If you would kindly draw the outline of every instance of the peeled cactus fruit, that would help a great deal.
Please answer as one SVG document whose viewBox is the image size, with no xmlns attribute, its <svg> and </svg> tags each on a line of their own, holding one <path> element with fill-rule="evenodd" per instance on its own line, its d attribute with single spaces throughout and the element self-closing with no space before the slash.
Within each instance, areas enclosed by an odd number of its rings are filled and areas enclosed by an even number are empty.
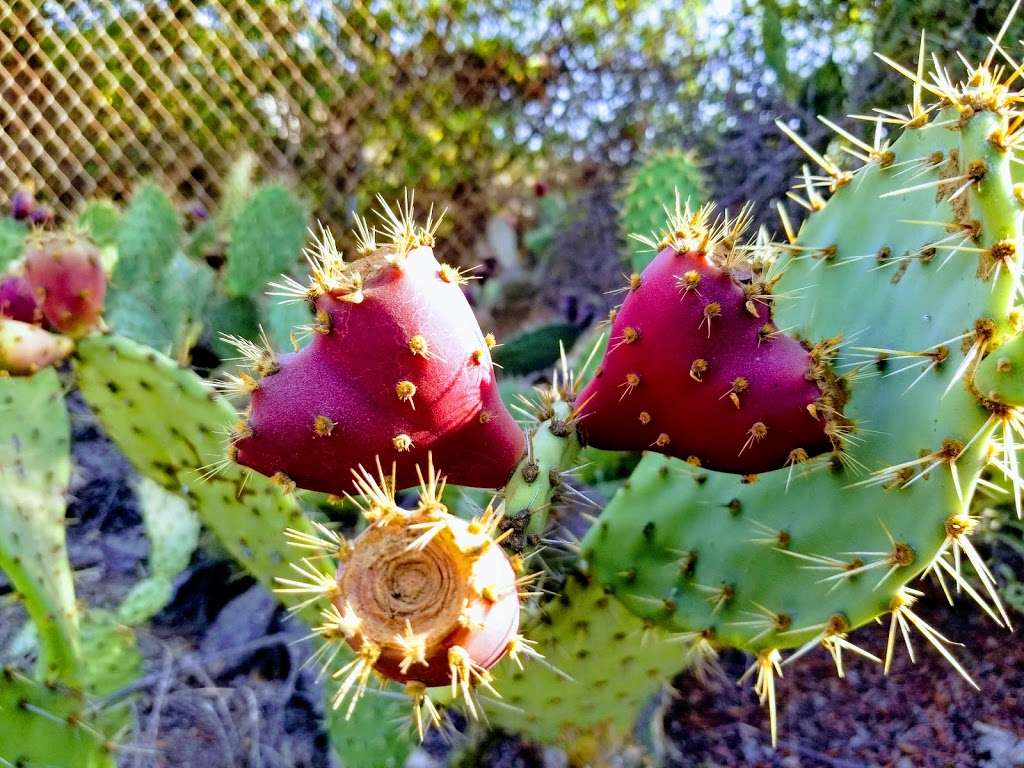
<svg viewBox="0 0 1024 768">
<path fill-rule="evenodd" d="M 98 251 L 88 240 L 64 234 L 40 236 L 30 243 L 25 259 L 26 277 L 35 293 L 39 296 L 46 321 L 52 329 L 74 336 L 83 335 L 96 326 L 102 312 L 106 291 L 106 278 Z"/>
<path fill-rule="evenodd" d="M 310 286 L 293 283 L 282 287 L 297 300 L 310 301 L 315 311 L 311 343 L 299 352 L 277 356 L 268 348 L 235 339 L 253 369 L 234 380 L 234 388 L 251 394 L 251 411 L 232 436 L 229 454 L 241 464 L 278 479 L 285 485 L 339 494 L 352 490 L 350 470 L 362 465 L 372 467 L 378 457 L 386 467 L 395 461 L 399 488 L 416 483 L 415 469 L 431 452 L 455 484 L 480 487 L 503 486 L 524 450 L 524 437 L 500 399 L 490 356 L 491 338 L 485 339 L 459 286 L 464 280 L 456 269 L 438 263 L 431 249 L 431 229 L 416 229 L 407 214 L 393 219 L 392 241 L 379 249 L 374 242 L 364 242 L 365 258 L 345 264 L 328 232 L 311 258 L 315 264 Z"/>
<path fill-rule="evenodd" d="M 0 318 L 7 318 L 27 323 L 39 324 L 42 320 L 42 310 L 38 300 L 31 286 L 25 278 L 19 275 L 8 275 L 0 279 Z"/>
<path fill-rule="evenodd" d="M 507 655 L 534 654 L 518 634 L 520 613 L 519 579 L 512 562 L 497 543 L 501 514 L 490 507 L 469 521 L 451 515 L 442 500 L 447 483 L 428 458 L 427 468 L 416 470 L 421 482 L 416 506 L 406 510 L 396 503 L 394 467 L 386 474 L 378 463 L 376 475 L 362 469 L 352 473 L 368 528 L 351 542 L 320 524 L 315 533 L 288 530 L 289 541 L 307 556 L 292 566 L 297 577 L 277 579 L 281 594 L 308 598 L 301 606 L 319 605 L 324 622 L 314 630 L 323 644 L 317 656 L 330 668 L 341 652 L 341 660 L 350 660 L 331 671 L 336 687 L 333 704 L 336 709 L 346 702 L 349 717 L 366 689 L 371 673 L 403 685 L 414 706 L 414 715 L 422 736 L 425 714 L 430 724 L 439 724 L 439 715 L 425 689 L 441 686 L 462 697 L 469 715 L 477 715 L 476 691 L 480 686 L 490 690 L 490 669 Z M 331 561 L 337 561 L 337 572 L 330 571 Z"/>
<path fill-rule="evenodd" d="M 449 515 L 441 509 L 422 509 L 409 513 L 381 508 L 378 520 L 353 541 L 338 570 L 338 593 L 332 602 L 342 616 L 358 616 L 358 627 L 344 636 L 356 652 L 379 654 L 373 668 L 385 677 L 403 683 L 417 681 L 427 686 L 450 685 L 452 656 L 463 657 L 476 668 L 488 670 L 503 657 L 519 626 L 519 604 L 515 573 L 507 557 L 491 538 L 493 530 Z M 389 504 L 387 492 L 377 498 Z"/>
<path fill-rule="evenodd" d="M 842 393 L 819 350 L 809 349 L 776 328 L 771 319 L 771 275 L 736 258 L 734 247 L 744 228 L 746 215 L 708 227 L 709 206 L 692 215 L 687 209 L 676 214 L 654 260 L 642 273 L 631 276 L 625 301 L 614 314 L 608 350 L 596 375 L 578 397 L 583 435 L 592 447 L 621 450 L 650 450 L 685 459 L 710 469 L 747 474 L 781 467 L 828 450 L 831 420 L 842 406 Z"/>
<path fill-rule="evenodd" d="M 73 344 L 69 338 L 53 334 L 37 326 L 15 320 L 0 318 L 0 372 L 17 375 L 30 375 L 65 358 L 72 352 Z"/>
</svg>

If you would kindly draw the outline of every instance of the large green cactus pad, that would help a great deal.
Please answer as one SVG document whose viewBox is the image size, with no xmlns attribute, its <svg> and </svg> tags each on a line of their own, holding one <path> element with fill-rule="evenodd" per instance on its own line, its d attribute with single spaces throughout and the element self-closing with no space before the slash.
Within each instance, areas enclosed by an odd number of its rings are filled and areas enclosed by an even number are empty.
<svg viewBox="0 0 1024 768">
<path fill-rule="evenodd" d="M 48 678 L 74 682 L 78 673 L 78 621 L 72 576 L 65 543 L 65 494 L 70 476 L 69 425 L 61 383 L 54 369 L 47 369 L 27 378 L 0 378 L 0 553 L 0 566 L 24 600 L 27 611 L 37 627 L 40 640 L 40 668 Z"/>
<path fill-rule="evenodd" d="M 80 697 L 70 690 L 47 687 L 22 676 L 11 670 L 2 670 L 0 674 L 0 765 L 33 768 L 44 766 L 59 766 L 69 768 L 114 768 L 115 763 L 110 746 L 87 720 Z"/>
<path fill-rule="evenodd" d="M 75 362 L 79 387 L 109 435 L 138 470 L 168 491 L 189 498 L 204 524 L 213 531 L 242 566 L 268 588 L 274 585 L 274 578 L 288 573 L 285 528 L 307 529 L 309 524 L 295 500 L 266 478 L 252 474 L 224 460 L 226 436 L 238 417 L 233 407 L 190 370 L 180 368 L 171 359 L 125 338 L 96 336 L 80 343 Z"/>
<path fill-rule="evenodd" d="M 802 338 L 844 378 L 848 427 L 835 434 L 838 452 L 753 478 L 729 477 L 656 456 L 647 456 L 584 543 L 599 578 L 637 615 L 679 631 L 702 631 L 724 644 L 763 652 L 844 636 L 846 631 L 893 610 L 896 620 L 905 619 L 914 596 L 904 587 L 930 567 L 956 579 L 936 558 L 951 564 L 951 553 L 967 552 L 970 521 L 965 515 L 977 479 L 996 449 L 991 438 L 1007 427 L 973 387 L 975 365 L 996 343 L 1015 332 L 1011 320 L 1020 247 L 1020 206 L 1011 189 L 1010 156 L 990 138 L 1007 125 L 1006 116 L 980 110 L 964 117 L 947 108 L 923 127 L 909 128 L 891 147 L 879 146 L 872 160 L 849 179 L 833 168 L 837 191 L 825 206 L 814 188 L 804 190 L 814 211 L 772 272 L 782 276 L 775 289 L 775 322 Z M 998 616 L 992 593 L 983 584 L 974 589 Z"/>
</svg>

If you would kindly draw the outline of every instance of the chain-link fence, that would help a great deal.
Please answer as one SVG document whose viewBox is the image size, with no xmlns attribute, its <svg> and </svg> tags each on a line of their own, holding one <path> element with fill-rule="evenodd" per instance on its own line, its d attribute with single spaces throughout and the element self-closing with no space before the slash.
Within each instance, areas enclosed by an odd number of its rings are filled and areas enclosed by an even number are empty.
<svg viewBox="0 0 1024 768">
<path fill-rule="evenodd" d="M 295 183 L 328 221 L 343 220 L 354 207 L 365 207 L 376 193 L 392 195 L 407 186 L 416 188 L 421 202 L 450 207 L 448 240 L 469 249 L 486 216 L 533 179 L 570 173 L 590 159 L 613 167 L 627 162 L 641 141 L 650 110 L 665 103 L 672 83 L 667 69 L 649 55 L 643 35 L 616 33 L 616 18 L 592 20 L 573 3 L 474 3 L 403 2 L 399 0 L 288 1 L 221 0 L 0 0 L 0 199 L 27 181 L 62 215 L 94 196 L 124 198 L 141 177 L 154 176 L 185 200 L 213 205 L 228 167 L 241 152 L 252 151 L 265 172 Z M 655 58 L 672 54 L 662 35 Z"/>
</svg>

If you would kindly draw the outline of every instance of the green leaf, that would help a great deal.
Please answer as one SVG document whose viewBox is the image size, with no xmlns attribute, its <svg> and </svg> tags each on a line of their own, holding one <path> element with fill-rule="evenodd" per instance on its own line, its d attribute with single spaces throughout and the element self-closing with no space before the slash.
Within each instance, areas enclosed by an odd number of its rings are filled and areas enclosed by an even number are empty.
<svg viewBox="0 0 1024 768">
<path fill-rule="evenodd" d="M 181 235 L 181 228 L 174 205 L 167 195 L 155 184 L 147 182 L 138 189 L 123 217 L 117 240 L 119 254 L 113 282 L 117 286 L 130 288 L 156 282 L 177 252 Z"/>
<path fill-rule="evenodd" d="M 227 284 L 229 292 L 236 296 L 245 296 L 261 290 L 267 282 L 289 269 L 296 260 L 304 243 L 307 224 L 307 214 L 302 204 L 284 187 L 274 185 L 264 187 L 257 191 L 242 209 L 232 226 L 227 256 Z"/>
<path fill-rule="evenodd" d="M 24 223 L 6 217 L 0 219 L 0 269 L 8 263 L 20 257 L 23 251 L 28 230 Z"/>
</svg>

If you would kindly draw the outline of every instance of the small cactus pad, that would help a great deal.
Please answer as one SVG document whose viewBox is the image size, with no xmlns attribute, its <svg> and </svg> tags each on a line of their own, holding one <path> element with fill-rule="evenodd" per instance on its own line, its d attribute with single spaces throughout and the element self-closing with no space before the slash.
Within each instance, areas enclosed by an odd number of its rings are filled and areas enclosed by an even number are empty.
<svg viewBox="0 0 1024 768">
<path fill-rule="evenodd" d="M 992 351 L 980 362 L 974 376 L 974 385 L 979 393 L 985 397 L 1014 408 L 1024 407 L 1024 336 L 1018 335 Z"/>
<path fill-rule="evenodd" d="M 824 360 L 815 360 L 810 351 L 772 324 L 770 302 L 775 276 L 746 259 L 747 250 L 735 248 L 747 220 L 746 211 L 735 220 L 723 219 L 709 227 L 711 205 L 692 215 L 688 209 L 676 212 L 670 221 L 658 255 L 644 271 L 631 277 L 625 300 L 611 324 L 608 350 L 591 383 L 580 393 L 581 427 L 586 443 L 601 448 L 623 450 L 651 450 L 694 461 L 720 471 L 751 473 L 782 467 L 794 452 L 812 456 L 830 447 L 826 432 L 830 417 L 842 404 L 842 394 Z"/>
<path fill-rule="evenodd" d="M 135 487 L 150 547 L 148 562 L 149 576 L 135 584 L 119 606 L 117 616 L 120 621 L 130 625 L 140 624 L 160 611 L 173 596 L 173 583 L 177 576 L 188 567 L 192 554 L 199 542 L 200 523 L 196 514 L 185 498 L 167 491 L 149 478 L 142 477 Z"/>
<path fill-rule="evenodd" d="M 64 768 L 114 768 L 115 764 L 112 747 L 88 720 L 82 699 L 73 691 L 41 685 L 9 669 L 2 669 L 0 673 L 0 765 L 33 768 L 37 766 L 60 766 Z"/>
<path fill-rule="evenodd" d="M 485 339 L 459 286 L 465 280 L 457 270 L 438 263 L 431 250 L 432 227 L 416 228 L 408 205 L 398 214 L 384 208 L 391 241 L 382 248 L 364 238 L 362 249 L 367 255 L 347 265 L 326 230 L 310 258 L 315 267 L 308 287 L 292 281 L 281 288 L 295 300 L 312 302 L 315 312 L 311 343 L 299 352 L 278 357 L 269 349 L 238 339 L 238 347 L 254 368 L 234 382 L 251 396 L 250 413 L 232 437 L 230 453 L 240 463 L 269 476 L 283 477 L 303 488 L 339 494 L 353 490 L 350 471 L 357 466 L 372 467 L 377 456 L 387 466 L 396 462 L 399 488 L 415 484 L 415 466 L 425 464 L 428 454 L 446 468 L 453 483 L 481 488 L 502 486 L 522 454 L 524 437 L 500 400 L 490 357 L 491 339 Z"/>
<path fill-rule="evenodd" d="M 0 278 L 0 318 L 6 318 L 20 321 L 26 323 L 39 324 L 43 321 L 42 309 L 38 299 L 27 280 L 22 275 L 7 275 Z"/>
<path fill-rule="evenodd" d="M 425 472 L 419 470 L 420 486 L 416 506 L 404 510 L 396 501 L 394 471 L 386 475 L 379 467 L 376 476 L 363 469 L 353 473 L 360 496 L 359 506 L 369 526 L 351 542 L 320 524 L 315 535 L 288 530 L 288 539 L 305 556 L 293 565 L 293 575 L 278 579 L 278 593 L 297 597 L 320 609 L 323 621 L 314 631 L 322 643 L 319 654 L 329 667 L 346 646 L 356 653 L 331 675 L 338 685 L 332 704 L 337 710 L 347 699 L 350 714 L 364 694 L 371 673 L 403 685 L 411 699 L 420 736 L 426 724 L 439 724 L 439 717 L 425 691 L 440 686 L 461 697 L 470 716 L 478 716 L 477 688 L 490 689 L 490 669 L 519 644 L 520 593 L 517 572 L 495 538 L 501 516 L 490 507 L 469 521 L 452 516 L 442 502 L 446 481 L 429 462 Z M 324 562 L 337 562 L 337 571 L 325 572 Z"/>
<path fill-rule="evenodd" d="M 633 271 L 642 272 L 657 252 L 640 239 L 630 237 L 637 234 L 645 236 L 660 231 L 664 223 L 666 209 L 671 210 L 680 202 L 695 208 L 700 205 L 703 195 L 704 180 L 695 159 L 689 155 L 675 150 L 654 155 L 632 173 L 623 197 L 620 219 L 623 235 L 627 239 L 630 265 Z"/>
<path fill-rule="evenodd" d="M 81 336 L 96 326 L 102 313 L 106 291 L 106 277 L 99 252 L 93 244 L 84 238 L 63 234 L 39 234 L 30 239 L 25 258 L 25 275 L 33 290 L 40 299 L 43 314 L 50 328 L 72 336 Z"/>
<path fill-rule="evenodd" d="M 5 373 L 20 376 L 30 375 L 62 360 L 70 354 L 73 348 L 72 341 L 68 338 L 51 333 L 35 325 L 10 319 L 0 318 L 0 375 Z"/>
<path fill-rule="evenodd" d="M 0 550 L 0 566 L 24 600 L 26 609 L 36 626 L 40 642 L 40 671 L 49 679 L 73 683 L 78 675 L 78 620 L 71 569 L 66 552 L 64 523 L 66 491 L 70 476 L 69 425 L 61 383 L 55 371 L 48 369 L 28 378 L 0 378 Z"/>
<path fill-rule="evenodd" d="M 557 388 L 536 388 L 536 399 L 522 398 L 528 409 L 524 412 L 535 422 L 527 437 L 528 446 L 526 454 L 519 464 L 502 493 L 504 514 L 500 525 L 506 533 L 506 544 L 512 551 L 521 552 L 536 541 L 545 528 L 553 498 L 558 492 L 569 489 L 564 474 L 574 468 L 581 447 L 576 430 L 577 420 L 570 404 L 565 401 Z"/>
<path fill-rule="evenodd" d="M 951 599 L 954 592 L 974 599 L 997 625 L 1009 626 L 994 579 L 969 538 L 979 521 L 971 512 L 971 500 L 984 471 L 1006 479 L 1020 512 L 1023 483 L 1017 465 L 1024 429 L 1017 407 L 988 397 L 999 393 L 1000 357 L 1011 360 L 1020 328 L 1021 198 L 1015 194 L 1010 171 L 1019 122 L 1013 106 L 1021 96 L 995 80 L 990 66 L 990 60 L 970 69 L 960 86 L 941 68 L 928 80 L 899 66 L 916 84 L 909 114 L 891 119 L 905 129 L 891 145 L 878 131 L 873 145 L 839 129 L 866 163 L 854 172 L 843 170 L 784 127 L 824 173 L 825 183 L 808 178 L 793 197 L 811 211 L 798 236 L 790 229 L 773 271 L 779 278 L 773 302 L 777 323 L 812 346 L 813 354 L 830 360 L 846 396 L 844 419 L 829 436 L 839 444 L 831 454 L 792 461 L 790 467 L 757 476 L 733 478 L 661 456 L 647 455 L 584 542 L 584 551 L 600 581 L 637 615 L 677 631 L 702 632 L 718 644 L 736 646 L 758 654 L 750 670 L 757 693 L 774 710 L 774 676 L 780 672 L 780 649 L 797 648 L 796 657 L 821 645 L 832 654 L 841 675 L 843 650 L 878 659 L 847 640 L 848 631 L 888 614 L 890 631 L 884 653 L 886 669 L 897 646 L 917 632 L 970 681 L 946 638 L 914 612 L 914 578 L 933 575 Z M 940 95 L 939 105 L 924 108 L 921 97 L 925 89 Z"/>
<path fill-rule="evenodd" d="M 579 573 L 570 575 L 560 594 L 537 608 L 525 631 L 532 645 L 545 658 L 523 667 L 510 658 L 495 668 L 494 686 L 508 706 L 492 707 L 488 715 L 493 724 L 542 742 L 563 746 L 581 766 L 608 755 L 626 739 L 643 704 L 694 659 L 687 659 L 687 637 L 675 637 L 642 621 L 628 611 L 598 585 Z"/>
</svg>

